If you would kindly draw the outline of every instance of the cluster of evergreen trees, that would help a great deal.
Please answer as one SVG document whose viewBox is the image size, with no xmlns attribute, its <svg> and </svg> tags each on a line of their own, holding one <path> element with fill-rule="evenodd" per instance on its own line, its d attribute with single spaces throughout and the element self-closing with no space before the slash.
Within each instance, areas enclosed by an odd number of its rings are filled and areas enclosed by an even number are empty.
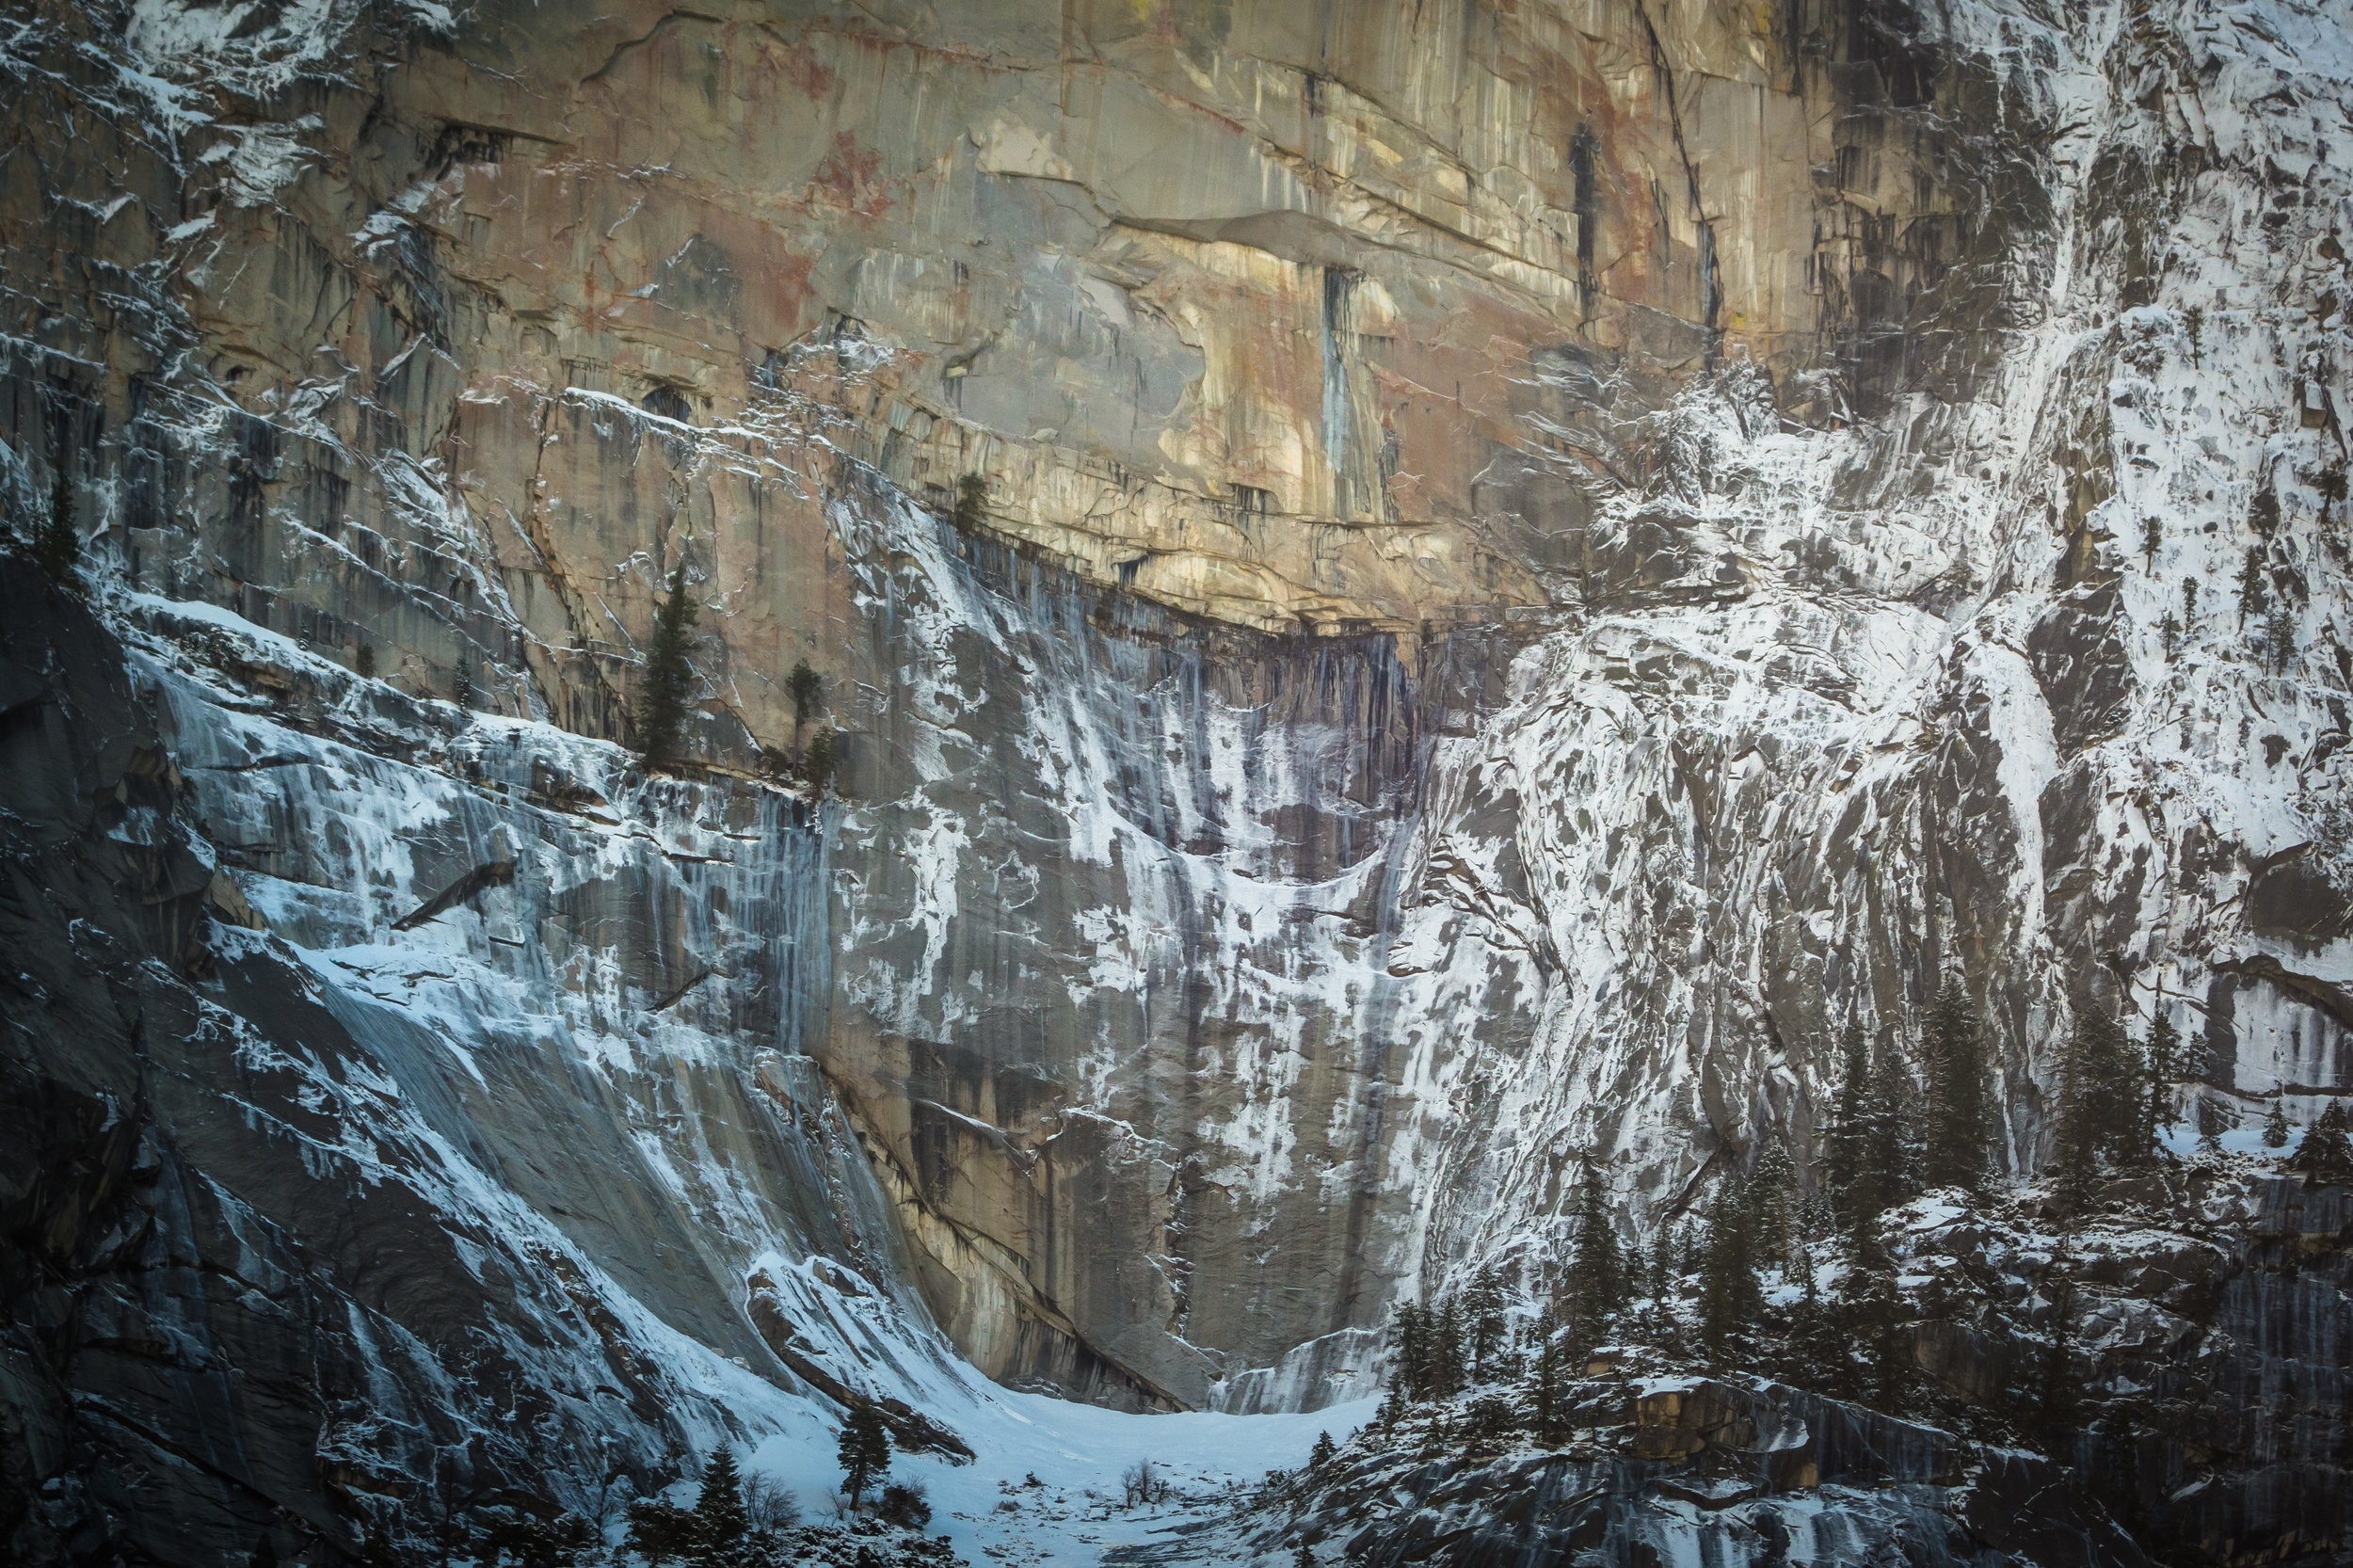
<svg viewBox="0 0 2353 1568">
<path fill-rule="evenodd" d="M 731 1450 L 722 1448 L 707 1462 L 697 1502 L 685 1509 L 658 1498 L 642 1499 L 630 1507 L 627 1546 L 656 1564 L 680 1560 L 699 1568 L 721 1568 L 741 1555 L 755 1528 L 744 1501 L 741 1475 Z M 785 1523 L 797 1523 L 796 1512 Z"/>
<path fill-rule="evenodd" d="M 1878 1227 L 1881 1214 L 1929 1189 L 1977 1190 L 1994 1167 L 1997 1119 L 1990 1063 L 1977 1016 L 1959 979 L 1946 979 L 1924 1018 L 1916 1064 L 1888 1042 L 1875 1049 L 1858 1026 L 1843 1041 L 1836 1097 L 1821 1150 L 1819 1191 L 1801 1205 L 1798 1168 L 1785 1148 L 1769 1148 L 1747 1176 L 1721 1176 L 1704 1213 L 1660 1224 L 1647 1257 L 1623 1244 L 1601 1171 L 1589 1164 L 1575 1196 L 1567 1269 L 1534 1329 L 1537 1426 L 1551 1429 L 1560 1389 L 1589 1352 L 1620 1335 L 1698 1353 L 1716 1365 L 1753 1365 L 1765 1353 L 1757 1325 L 1771 1317 L 1777 1339 L 1814 1364 L 1785 1368 L 1833 1392 L 1891 1403 L 1901 1399 L 1908 1359 L 1900 1328 L 1909 1314 Z M 2080 1007 L 2060 1064 L 2055 1145 L 2063 1192 L 2075 1191 L 2103 1169 L 2143 1169 L 2161 1157 L 2185 1055 L 2176 1028 L 2160 1013 L 2137 1044 L 2107 1012 Z M 1449 1398 L 1493 1377 L 1523 1370 L 1517 1350 L 1497 1360 L 1506 1317 L 1499 1274 L 1489 1268 L 1455 1299 L 1400 1308 L 1392 1333 L 1395 1365 L 1387 1412 L 1393 1418 L 1407 1402 Z M 2308 1137 L 2297 1164 L 2353 1179 L 2353 1150 L 2341 1104 Z M 1809 1244 L 1834 1233 L 1849 1261 L 1833 1301 L 1821 1299 Z M 1800 1294 L 1785 1311 L 1767 1313 L 1762 1275 L 1779 1268 Z M 1637 1320 L 1626 1308 L 1647 1298 L 1649 1309 Z M 2273 1146 L 2287 1141 L 2283 1119 Z"/>
<path fill-rule="evenodd" d="M 1975 1014 L 1959 979 L 1947 978 L 1930 1008 L 1922 1038 L 1924 1085 L 1890 1042 L 1873 1050 L 1859 1025 L 1850 1026 L 1842 1046 L 1839 1087 L 1825 1147 L 1825 1176 L 1841 1216 L 1853 1226 L 1927 1188 L 1974 1188 L 1987 1173 L 1993 1144 L 1991 1073 Z"/>
<path fill-rule="evenodd" d="M 730 1450 L 723 1448 L 706 1463 L 697 1502 L 685 1508 L 654 1497 L 630 1505 L 627 1547 L 657 1564 L 679 1560 L 694 1568 L 736 1568 L 763 1556 L 761 1549 L 781 1545 L 780 1535 L 801 1522 L 798 1509 L 789 1495 L 760 1480 L 745 1481 Z M 850 1508 L 856 1511 L 869 1488 L 882 1482 L 874 1512 L 887 1522 L 911 1530 L 928 1527 L 933 1513 L 922 1487 L 916 1482 L 883 1482 L 892 1458 L 889 1433 L 872 1406 L 853 1409 L 839 1436 L 838 1452 Z"/>
<path fill-rule="evenodd" d="M 2304 1142 L 2288 1162 L 2289 1167 L 2317 1181 L 2353 1182 L 2353 1140 L 2348 1140 L 2348 1118 L 2344 1099 L 2333 1099 L 2307 1134 Z"/>
<path fill-rule="evenodd" d="M 1843 1048 L 1840 1084 L 1825 1152 L 1826 1183 L 1841 1218 L 1850 1230 L 1926 1189 L 1977 1188 L 1993 1163 L 1995 1121 L 1989 1064 L 1977 1020 L 1957 978 L 1942 986 L 1924 1030 L 1920 1082 L 1892 1043 L 1872 1050 L 1859 1027 L 1849 1030 Z M 2074 1189 L 2105 1168 L 2143 1169 L 2161 1157 L 2165 1131 L 2173 1120 L 2174 1083 L 2185 1067 L 2184 1046 L 2170 1017 L 2161 1011 L 2137 1044 L 2111 1013 L 2088 1001 L 2078 1007 L 2060 1064 L 2056 1147 L 2057 1175 Z"/>
<path fill-rule="evenodd" d="M 2136 1046 L 2111 1013 L 2089 1003 L 2078 1007 L 2061 1065 L 2057 1161 L 2061 1180 L 2076 1188 L 2105 1166 L 2142 1169 L 2162 1155 L 2162 1135 L 2173 1120 L 2173 1080 L 2181 1072 L 2183 1052 L 2177 1030 L 2161 1011 L 2143 1042 Z"/>
</svg>

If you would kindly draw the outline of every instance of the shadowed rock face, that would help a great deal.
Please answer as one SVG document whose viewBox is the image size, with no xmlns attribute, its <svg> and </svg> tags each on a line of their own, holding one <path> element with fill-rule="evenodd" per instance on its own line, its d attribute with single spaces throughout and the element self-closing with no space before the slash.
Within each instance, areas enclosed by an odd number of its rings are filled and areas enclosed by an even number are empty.
<svg viewBox="0 0 2353 1568">
<path fill-rule="evenodd" d="M 698 1344 L 768 1386 L 902 1397 L 941 1332 L 989 1376 L 1131 1406 L 1308 1407 L 1363 1388 L 1386 1308 L 1490 1257 L 1547 1256 L 1584 1155 L 1644 1231 L 1777 1141 L 1807 1160 L 1834 1036 L 1850 1022 L 1899 1042 L 1942 969 L 1963 972 L 1995 1046 L 2006 1166 L 2038 1162 L 2055 1041 L 2080 1006 L 2173 1016 L 2207 1045 L 2190 1096 L 2305 1122 L 2345 1084 L 2344 504 L 2341 176 L 2323 147 L 2344 91 L 2342 24 L 2282 0 L 2222 24 L 2190 3 L 2060 18 L 2009 8 L 1316 6 L 522 8 L 223 14 L 147 0 L 37 11 L 0 54 L 16 148 L 1 195 L 0 489 L 28 520 L 64 468 L 102 621 L 120 632 L 193 858 L 88 872 L 141 886 L 139 952 L 252 978 L 231 1009 L 273 1039 L 296 996 L 401 1083 L 424 1127 L 571 1260 L 511 1264 L 524 1296 L 584 1269 L 654 1383 Z M 657 593 L 680 561 L 699 606 L 693 780 L 643 780 L 624 763 Z M 718 1395 L 644 1396 L 617 1381 L 645 1459 L 718 1430 Z M 25 776 L 64 834 L 117 778 L 48 746 Z M 135 1093 L 136 1054 L 111 1048 L 80 1095 Z M 817 732 L 840 734 L 836 795 L 798 779 Z M 860 1300 L 911 1338 L 823 1329 Z M 826 681 L 810 729 L 787 675 L 804 658 Z"/>
<path fill-rule="evenodd" d="M 1933 1563 L 2340 1562 L 2347 1541 L 2347 1277 L 2353 1214 L 2343 1181 L 2314 1181 L 2237 1155 L 2205 1157 L 2100 1184 L 2064 1212 L 2047 1187 L 1970 1195 L 1949 1191 L 1889 1210 L 1878 1223 L 1899 1259 L 1890 1318 L 1902 1415 L 1872 1408 L 1851 1348 L 1878 1333 L 1845 1302 L 1764 1315 L 1732 1367 L 1695 1367 L 1685 1334 L 1648 1298 L 1618 1319 L 1617 1342 L 1555 1364 L 1547 1421 L 1543 1374 L 1507 1347 L 1492 1353 L 1483 1381 L 1458 1396 L 1404 1401 L 1311 1467 L 1274 1476 L 1235 1517 L 1176 1547 L 1134 1549 L 1122 1562 L 1208 1562 L 1290 1553 L 1300 1542 L 1351 1561 L 1446 1564 L 1866 1561 L 1885 1557 Z M 1844 1245 L 1799 1242 L 1797 1270 L 1817 1267 Z"/>
<path fill-rule="evenodd" d="M 917 1307 L 889 1211 L 811 1064 L 791 1051 L 810 1005 L 794 956 L 812 947 L 802 892 L 819 840 L 787 798 L 732 802 L 683 786 L 667 845 L 611 833 L 612 817 L 530 802 L 509 736 L 453 740 L 429 712 L 280 643 L 217 629 L 248 670 L 276 675 L 279 703 L 240 703 L 136 656 L 19 558 L 0 559 L 0 766 L 9 799 L 0 925 L 7 947 L 0 1256 L 8 1299 L 0 1527 L 17 1560 L 243 1561 L 265 1535 L 282 1551 L 356 1553 L 369 1528 L 422 1550 L 454 1510 L 508 1505 L 608 1512 L 676 1473 L 674 1451 L 760 1431 L 786 1390 L 883 1402 L 903 1444 L 958 1451 L 961 1442 L 898 1399 L 949 1355 L 934 1335 L 873 1337 Z M 341 969 L 287 942 L 373 924 L 489 848 L 529 870 L 487 887 L 376 963 L 345 940 Z M 716 957 L 743 984 L 707 1018 L 657 1004 L 692 959 Z M 664 850 L 702 866 L 730 839 L 770 847 L 721 872 L 673 870 Z M 383 824 L 405 819 L 396 874 L 369 888 L 352 859 L 386 866 Z M 681 1170 L 644 1138 L 682 1121 L 700 1158 Z M 526 952 L 513 933 L 551 921 L 582 934 Z M 543 856 L 606 874 L 559 891 Z M 400 740 L 433 759 L 428 768 L 385 759 Z M 650 921 L 665 929 L 617 939 L 598 926 Z M 503 1011 L 506 986 L 537 1005 Z"/>
</svg>

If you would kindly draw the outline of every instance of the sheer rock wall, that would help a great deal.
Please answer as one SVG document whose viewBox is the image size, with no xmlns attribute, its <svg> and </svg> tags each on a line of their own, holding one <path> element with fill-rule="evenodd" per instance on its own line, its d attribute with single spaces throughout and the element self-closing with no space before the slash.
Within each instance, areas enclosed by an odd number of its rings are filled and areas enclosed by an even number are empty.
<svg viewBox="0 0 2353 1568">
<path fill-rule="evenodd" d="M 653 1206 L 574 1240 L 599 1266 L 705 1249 L 723 1305 L 628 1285 L 659 1320 L 776 1378 L 776 1257 L 853 1263 L 992 1376 L 1136 1406 L 1311 1404 L 1360 1387 L 1387 1304 L 1504 1252 L 1544 1262 L 1579 1158 L 1601 1159 L 1633 1225 L 1682 1209 L 1715 1172 L 1817 1126 L 1831 1042 L 1850 1020 L 1897 1040 L 1945 966 L 1963 971 L 1998 1046 L 2008 1164 L 2039 1158 L 2054 1045 L 2078 1005 L 2171 1011 L 2209 1049 L 2186 1096 L 2310 1118 L 2348 1079 L 2344 605 L 2342 15 L 2285 0 L 2241 8 L 1560 6 L 614 7 L 315 4 L 225 11 L 144 1 L 24 11 L 8 39 L 0 429 L 11 517 L 37 518 L 62 463 L 103 615 L 208 690 L 445 781 L 345 852 L 296 854 L 279 768 L 225 768 L 190 808 L 235 899 L 332 988 L 429 936 L 395 925 L 445 886 L 409 842 L 500 800 L 632 823 L 708 872 L 614 875 L 602 840 L 552 839 L 458 912 L 466 1004 L 428 1016 L 463 1051 L 544 1014 L 629 1045 L 629 1071 L 717 1052 L 728 1104 L 582 1110 L 604 1139 L 696 1165 L 701 1118 L 748 1115 L 765 1049 L 857 1141 L 889 1240 Z M 632 781 L 621 762 L 659 586 L 680 561 L 701 610 L 692 785 Z M 421 716 L 343 735 L 281 666 L 359 668 Z M 805 658 L 827 680 L 817 726 L 842 735 L 838 794 L 814 805 L 786 672 Z M 183 624 L 210 605 L 287 642 L 275 654 Z M 804 1177 L 731 1144 L 709 1167 L 786 1191 Z M 704 849 L 672 840 L 702 812 L 730 824 Z"/>
</svg>

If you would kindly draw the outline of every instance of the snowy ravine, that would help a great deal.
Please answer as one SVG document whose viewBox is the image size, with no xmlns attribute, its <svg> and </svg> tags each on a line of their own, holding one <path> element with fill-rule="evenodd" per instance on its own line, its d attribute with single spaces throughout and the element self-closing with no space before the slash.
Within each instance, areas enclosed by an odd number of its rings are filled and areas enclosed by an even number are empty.
<svg viewBox="0 0 2353 1568">
<path fill-rule="evenodd" d="M 1909 1049 L 1941 977 L 1959 975 L 1990 1031 L 2005 1174 L 2043 1163 L 2058 1045 L 2087 1009 L 2198 1041 L 2177 1108 L 2306 1125 L 2353 1088 L 2353 729 L 2346 377 L 2353 10 L 2296 1 L 1621 8 L 1385 8 L 1305 40 L 1281 3 L 1245 16 L 710 16 L 670 6 L 104 3 L 0 16 L 9 173 L 0 200 L 0 499 L 26 540 L 61 492 L 82 547 L 64 594 L 10 547 L 0 702 L 8 866 L 0 1486 L 33 1501 L 0 1518 L 27 1560 L 242 1560 L 259 1531 L 320 1560 L 510 1492 L 607 1516 L 727 1441 L 813 1496 L 844 1410 L 878 1403 L 960 1541 L 1080 1562 L 1147 1522 L 1089 1519 L 1085 1493 L 1136 1456 L 1245 1480 L 1363 1416 L 1389 1313 L 1502 1262 L 1532 1289 L 1559 1276 L 1578 1173 L 1596 1165 L 1629 1240 L 1646 1239 L 1779 1145 L 1812 1182 L 1841 1032 Z M 698 608 L 688 768 L 648 776 L 632 756 L 653 602 L 680 565 Z M 808 713 L 785 696 L 801 660 L 823 678 Z M 993 1518 L 1032 1468 L 1053 1495 Z"/>
</svg>

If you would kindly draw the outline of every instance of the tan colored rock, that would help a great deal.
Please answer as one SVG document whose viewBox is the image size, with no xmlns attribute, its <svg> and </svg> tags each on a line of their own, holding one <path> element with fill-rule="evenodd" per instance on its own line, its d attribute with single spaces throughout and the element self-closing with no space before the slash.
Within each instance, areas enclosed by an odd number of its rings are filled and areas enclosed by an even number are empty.
<svg viewBox="0 0 2353 1568">
<path fill-rule="evenodd" d="M 1731 1387 L 1697 1379 L 1687 1385 L 1637 1392 L 1632 1401 L 1635 1454 L 1641 1459 L 1669 1459 L 1688 1457 L 1711 1447 L 1737 1449 L 1754 1441 L 1755 1426 L 1744 1413 L 1745 1402 Z"/>
<path fill-rule="evenodd" d="M 680 559 L 701 613 L 693 753 L 725 777 L 803 754 L 784 680 L 804 658 L 822 675 L 856 804 L 831 818 L 840 968 L 807 1047 L 859 1123 L 937 1319 L 987 1370 L 1143 1403 L 1197 1403 L 1229 1359 L 1269 1367 L 1309 1334 L 1369 1328 L 1427 1218 L 1379 1170 L 1390 1139 L 1367 991 L 1337 964 L 1303 977 L 1262 929 L 1181 949 L 1245 885 L 1297 878 L 1296 902 L 1269 917 L 1359 943 L 1387 917 L 1343 877 L 1389 824 L 1425 736 L 1401 706 L 1451 630 L 1633 596 L 1735 597 L 1766 574 L 1677 514 L 1595 526 L 1595 499 L 1662 441 L 1649 416 L 1692 376 L 1744 357 L 1782 376 L 1759 408 L 1845 417 L 1785 373 L 1861 363 L 1853 328 L 1900 317 L 1935 265 L 1888 227 L 1946 204 L 1929 148 L 1842 112 L 1868 73 L 1839 28 L 1747 6 L 1027 4 L 945 7 L 488 0 L 441 34 L 399 12 L 316 47 L 343 74 L 57 8 L 60 61 L 123 48 L 196 106 L 167 145 L 41 89 L 19 117 L 28 156 L 0 172 L 21 336 L 119 443 L 95 545 L 139 590 L 214 603 L 413 691 L 627 742 L 659 587 Z M 1107 702 L 1098 734 L 1185 763 L 1150 777 L 1120 850 L 1080 842 L 1048 748 L 1022 728 L 1032 648 L 980 674 L 958 607 L 879 587 L 898 562 L 853 556 L 852 536 L 897 493 L 948 515 L 968 477 L 984 486 L 959 548 L 1066 569 L 1194 685 L 1156 735 L 1124 728 L 1160 675 Z M 1301 716 L 1301 796 L 1251 796 L 1217 768 L 1298 759 L 1228 732 L 1275 712 Z M 554 922 L 539 935 L 554 962 L 633 938 Z M 906 870 L 927 833 L 974 847 L 929 887 Z M 1263 990 L 1203 1005 L 1176 984 L 1247 973 Z M 1092 979 L 1105 948 L 1147 978 L 1131 992 Z"/>
</svg>

